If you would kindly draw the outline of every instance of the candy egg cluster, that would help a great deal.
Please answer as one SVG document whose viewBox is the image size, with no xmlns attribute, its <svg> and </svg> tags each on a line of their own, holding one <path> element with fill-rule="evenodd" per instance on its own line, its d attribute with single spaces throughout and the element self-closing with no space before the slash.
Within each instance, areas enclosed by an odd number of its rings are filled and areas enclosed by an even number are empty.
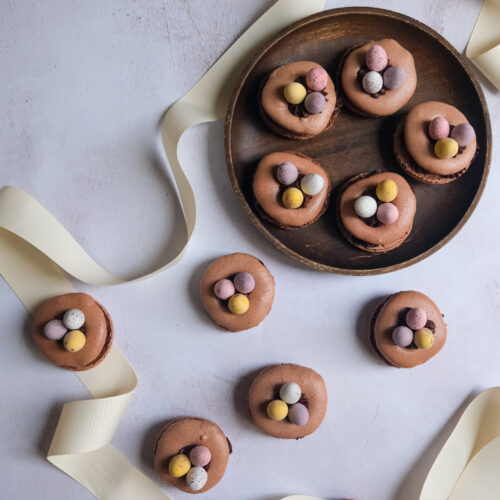
<svg viewBox="0 0 500 500">
<path fill-rule="evenodd" d="M 222 279 L 216 282 L 213 290 L 216 297 L 223 301 L 227 301 L 227 306 L 231 313 L 238 315 L 244 314 L 248 311 L 250 304 L 247 294 L 253 291 L 255 287 L 255 281 L 252 275 L 247 272 L 239 272 L 232 279 Z"/>
<path fill-rule="evenodd" d="M 417 348 L 426 349 L 432 347 L 434 340 L 434 335 L 431 329 L 427 327 L 428 323 L 427 312 L 421 308 L 414 308 L 409 309 L 405 317 L 405 325 L 398 325 L 392 332 L 392 338 L 395 345 L 402 347 L 408 347 L 413 343 Z"/>
<path fill-rule="evenodd" d="M 208 476 L 206 468 L 210 464 L 211 458 L 211 452 L 206 446 L 200 445 L 193 446 L 188 455 L 182 452 L 172 457 L 169 462 L 168 468 L 169 472 L 173 477 L 178 478 L 185 476 L 187 485 L 191 491 L 199 491 L 205 486 Z"/>
<path fill-rule="evenodd" d="M 435 141 L 434 146 L 434 152 L 437 157 L 441 159 L 447 159 L 452 158 L 459 153 L 460 148 L 464 148 L 473 140 L 475 133 L 473 128 L 469 123 L 464 123 L 451 127 L 448 121 L 443 116 L 437 116 L 430 121 L 428 129 L 428 133 L 431 139 Z"/>
<path fill-rule="evenodd" d="M 368 194 L 362 195 L 355 200 L 354 207 L 356 215 L 363 219 L 370 219 L 375 217 L 378 222 L 382 224 L 392 224 L 399 218 L 399 211 L 397 206 L 393 203 L 398 194 L 398 189 L 396 183 L 391 179 L 385 179 L 376 186 L 375 193 L 375 197 Z"/>
<path fill-rule="evenodd" d="M 309 174 L 302 176 L 299 181 L 299 172 L 296 166 L 290 162 L 284 162 L 278 166 L 276 173 L 276 177 L 279 183 L 285 188 L 281 197 L 282 202 L 285 208 L 292 209 L 300 208 L 304 204 L 305 195 L 310 196 L 314 196 L 320 193 L 324 185 L 324 180 L 322 176 L 318 174 Z"/>
<path fill-rule="evenodd" d="M 403 67 L 399 66 L 390 66 L 388 56 L 383 46 L 378 45 L 373 45 L 367 52 L 365 62 L 366 68 L 362 68 L 358 73 L 358 77 L 361 81 L 361 85 L 364 91 L 377 98 L 379 94 L 384 94 L 386 90 L 393 90 L 399 88 L 403 83 L 405 76 L 405 71 Z"/>
<path fill-rule="evenodd" d="M 299 401 L 302 395 L 301 389 L 299 385 L 293 382 L 289 382 L 281 386 L 279 393 L 280 399 L 276 399 L 269 402 L 266 409 L 267 414 L 270 419 L 276 421 L 282 421 L 287 418 L 292 423 L 299 426 L 303 426 L 306 425 L 309 419 L 309 413 L 307 407 Z"/>
<path fill-rule="evenodd" d="M 301 106 L 304 117 L 308 114 L 320 114 L 326 106 L 326 94 L 325 89 L 329 78 L 327 73 L 322 67 L 318 66 L 309 70 L 306 75 L 305 80 L 303 83 L 297 81 L 289 83 L 284 87 L 284 96 L 286 101 L 293 106 Z"/>
<path fill-rule="evenodd" d="M 85 315 L 80 309 L 70 309 L 63 314 L 62 319 L 53 319 L 45 324 L 43 330 L 45 337 L 51 340 L 61 342 L 65 350 L 69 352 L 78 352 L 85 346 L 86 340 L 86 336 L 81 330 L 85 323 Z"/>
</svg>

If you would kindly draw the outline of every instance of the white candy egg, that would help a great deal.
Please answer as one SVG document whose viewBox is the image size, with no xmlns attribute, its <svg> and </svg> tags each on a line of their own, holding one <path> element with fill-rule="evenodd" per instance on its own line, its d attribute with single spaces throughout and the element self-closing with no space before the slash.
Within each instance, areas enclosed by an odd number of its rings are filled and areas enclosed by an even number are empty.
<svg viewBox="0 0 500 500">
<path fill-rule="evenodd" d="M 319 193 L 322 189 L 324 184 L 324 180 L 322 176 L 318 174 L 309 174 L 304 176 L 301 180 L 301 188 L 304 193 L 308 195 L 313 196 Z"/>
<path fill-rule="evenodd" d="M 66 328 L 70 330 L 76 330 L 82 327 L 85 321 L 85 317 L 83 312 L 78 309 L 71 309 L 66 311 L 63 317 L 63 323 Z"/>
<path fill-rule="evenodd" d="M 363 77 L 362 82 L 362 86 L 365 91 L 370 94 L 374 94 L 378 92 L 382 89 L 383 85 L 383 78 L 381 74 L 375 71 L 368 71 Z"/>
<path fill-rule="evenodd" d="M 375 215 L 377 211 L 377 204 L 376 200 L 372 197 L 367 195 L 360 196 L 362 197 L 357 198 L 354 204 L 354 208 L 357 215 L 362 218 L 367 218 L 371 217 Z"/>
<path fill-rule="evenodd" d="M 208 475 L 206 471 L 203 467 L 192 467 L 187 474 L 186 478 L 186 482 L 189 488 L 193 491 L 198 491 L 202 489 L 205 485 L 208 479 Z"/>
<path fill-rule="evenodd" d="M 289 383 L 285 383 L 280 389 L 280 399 L 288 404 L 293 404 L 297 403 L 300 399 L 301 395 L 301 388 L 297 383 L 291 382 Z"/>
</svg>

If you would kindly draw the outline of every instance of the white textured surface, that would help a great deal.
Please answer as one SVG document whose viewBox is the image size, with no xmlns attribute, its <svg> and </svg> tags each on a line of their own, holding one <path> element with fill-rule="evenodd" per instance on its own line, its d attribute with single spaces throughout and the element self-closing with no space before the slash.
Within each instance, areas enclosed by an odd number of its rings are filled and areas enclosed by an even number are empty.
<svg viewBox="0 0 500 500">
<path fill-rule="evenodd" d="M 500 152 L 496 142 L 491 175 L 483 199 L 469 223 L 451 243 L 426 261 L 394 274 L 367 278 L 342 277 L 315 272 L 286 259 L 266 242 L 243 215 L 224 172 L 223 125 L 219 122 L 188 131 L 181 142 L 181 157 L 198 199 L 199 224 L 183 263 L 149 281 L 98 290 L 76 284 L 107 306 L 116 324 L 116 339 L 138 373 L 139 387 L 112 443 L 151 477 L 152 445 L 163 421 L 190 413 L 216 420 L 231 439 L 235 448 L 224 480 L 204 499 L 271 500 L 297 492 L 327 498 L 347 496 L 361 500 L 415 500 L 428 468 L 455 421 L 457 409 L 477 391 L 499 383 L 500 260 L 498 256 L 500 208 L 498 201 L 500 179 L 494 163 Z M 273 2 L 266 0 L 169 0 L 86 2 L 56 0 L 0 1 L 0 181 L 25 189 L 53 212 L 99 262 L 116 273 L 130 274 L 151 269 L 167 254 L 172 254 L 182 238 L 183 224 L 158 145 L 157 124 L 164 109 L 185 93 L 242 31 Z M 2 372 L 0 424 L 0 497 L 14 499 L 91 499 L 89 493 L 43 459 L 63 402 L 88 396 L 76 377 L 45 362 L 29 341 L 30 317 L 5 283 L 0 281 L 2 343 L 0 362 Z M 246 419 L 241 379 L 263 365 L 284 360 L 312 366 L 326 378 L 330 396 L 327 419 L 317 433 L 301 441 L 279 441 L 263 435 Z M 450 338 L 439 356 L 424 366 L 407 371 L 388 368 L 376 362 L 365 344 L 366 304 L 373 299 L 400 289 L 418 289 L 433 297 L 446 315 Z M 197 291 L 201 271 L 212 258 L 233 251 L 247 251 L 263 259 L 277 279 L 277 297 L 268 320 L 250 333 L 231 335 L 215 329 L 201 309 Z M 442 33 L 460 51 L 464 50 L 482 1 L 391 1 L 382 5 L 413 16 Z M 500 125 L 500 98 L 482 78 L 496 135 Z M 326 7 L 377 3 L 328 1 Z M 172 499 L 189 498 L 185 494 L 166 488 Z"/>
</svg>

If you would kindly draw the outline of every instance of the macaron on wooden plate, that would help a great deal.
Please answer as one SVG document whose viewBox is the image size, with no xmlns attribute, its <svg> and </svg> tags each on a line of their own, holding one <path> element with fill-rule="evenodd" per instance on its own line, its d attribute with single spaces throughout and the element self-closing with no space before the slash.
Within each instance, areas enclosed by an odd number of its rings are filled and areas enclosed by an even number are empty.
<svg viewBox="0 0 500 500">
<path fill-rule="evenodd" d="M 478 202 L 487 180 L 491 157 L 491 128 L 488 111 L 482 91 L 470 65 L 443 37 L 425 25 L 411 18 L 391 11 L 361 7 L 329 10 L 306 18 L 285 29 L 267 43 L 249 63 L 241 75 L 230 102 L 226 119 L 225 136 L 226 159 L 230 178 L 237 196 L 254 225 L 279 249 L 289 256 L 318 270 L 353 275 L 371 275 L 393 271 L 420 261 L 443 246 L 464 226 Z M 400 117 L 415 105 L 428 100 L 442 101 L 454 105 L 466 115 L 476 132 L 478 151 L 468 171 L 460 178 L 450 184 L 434 186 L 407 179 L 416 193 L 417 211 L 412 232 L 402 246 L 383 254 L 371 254 L 353 247 L 344 239 L 337 226 L 335 213 L 338 190 L 344 181 L 363 171 L 381 170 L 401 173 L 393 154 L 393 134 Z M 302 141 L 282 138 L 272 133 L 261 120 L 258 109 L 258 91 L 263 78 L 276 67 L 296 60 L 311 60 L 323 65 L 334 79 L 344 50 L 361 43 L 382 38 L 393 38 L 413 54 L 418 75 L 417 88 L 409 103 L 395 115 L 385 118 L 374 119 L 360 117 L 344 108 L 331 129 L 313 138 Z M 331 201 L 326 213 L 310 226 L 290 231 L 283 230 L 263 220 L 256 210 L 252 190 L 252 177 L 258 162 L 265 155 L 277 151 L 296 151 L 311 157 L 322 165 L 330 177 L 333 187 Z"/>
</svg>

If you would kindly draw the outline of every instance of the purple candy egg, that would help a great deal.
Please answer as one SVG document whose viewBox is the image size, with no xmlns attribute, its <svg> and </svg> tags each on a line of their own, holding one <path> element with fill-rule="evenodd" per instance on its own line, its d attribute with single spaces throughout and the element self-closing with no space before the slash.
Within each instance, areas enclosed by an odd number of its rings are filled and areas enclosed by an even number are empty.
<svg viewBox="0 0 500 500">
<path fill-rule="evenodd" d="M 370 70 L 379 72 L 383 70 L 387 66 L 388 62 L 388 57 L 386 52 L 384 48 L 379 45 L 373 45 L 368 51 L 366 55 L 366 65 Z"/>
<path fill-rule="evenodd" d="M 306 75 L 306 84 L 308 88 L 314 91 L 322 91 L 326 86 L 329 78 L 327 72 L 321 67 L 317 66 L 309 70 Z"/>
<path fill-rule="evenodd" d="M 382 203 L 378 208 L 376 214 L 378 221 L 384 224 L 392 224 L 398 219 L 399 215 L 399 211 L 397 207 L 392 203 Z"/>
<path fill-rule="evenodd" d="M 451 138 L 455 139 L 460 147 L 465 147 L 473 140 L 475 132 L 472 126 L 468 123 L 464 123 L 456 126 L 452 129 L 451 134 Z"/>
<path fill-rule="evenodd" d="M 406 318 L 406 322 L 408 327 L 414 330 L 418 330 L 425 327 L 427 320 L 427 315 L 425 310 L 421 308 L 413 308 L 408 311 Z"/>
<path fill-rule="evenodd" d="M 405 326 L 399 326 L 393 329 L 392 335 L 393 343 L 401 347 L 407 347 L 412 343 L 413 339 L 413 331 L 409 328 Z"/>
<path fill-rule="evenodd" d="M 306 96 L 304 102 L 304 106 L 307 112 L 314 114 L 318 114 L 322 112 L 326 105 L 326 100 L 322 93 L 318 92 L 312 92 Z"/>
<path fill-rule="evenodd" d="M 289 185 L 293 183 L 297 180 L 298 176 L 298 169 L 293 163 L 289 162 L 284 162 L 278 166 L 277 171 L 277 179 L 280 184 L 285 185 Z"/>
<path fill-rule="evenodd" d="M 387 89 L 391 90 L 399 88 L 402 84 L 404 80 L 405 76 L 405 71 L 403 67 L 399 66 L 392 66 L 386 70 L 383 75 L 383 79 L 384 85 Z"/>
<path fill-rule="evenodd" d="M 234 278 L 234 286 L 238 292 L 243 293 L 250 293 L 255 287 L 255 281 L 253 277 L 250 273 L 246 272 L 239 272 Z"/>
<path fill-rule="evenodd" d="M 450 132 L 450 126 L 447 120 L 441 116 L 433 118 L 429 124 L 429 128 L 428 130 L 430 137 L 436 141 L 443 138 L 447 138 Z"/>
<path fill-rule="evenodd" d="M 309 419 L 309 414 L 308 410 L 304 404 L 298 403 L 289 406 L 288 414 L 288 418 L 290 422 L 296 425 L 301 426 L 306 425 Z"/>
<path fill-rule="evenodd" d="M 235 292 L 235 287 L 232 281 L 228 279 L 221 279 L 215 283 L 214 288 L 214 293 L 216 297 L 222 300 L 226 300 L 232 296 Z"/>
<path fill-rule="evenodd" d="M 201 445 L 197 445 L 190 451 L 189 455 L 189 459 L 192 465 L 196 467 L 205 467 L 210 463 L 211 459 L 211 453 L 209 449 L 205 446 Z"/>
<path fill-rule="evenodd" d="M 62 339 L 67 332 L 67 328 L 64 325 L 62 321 L 58 319 L 55 319 L 48 322 L 44 325 L 43 332 L 46 338 L 56 341 Z"/>
</svg>

